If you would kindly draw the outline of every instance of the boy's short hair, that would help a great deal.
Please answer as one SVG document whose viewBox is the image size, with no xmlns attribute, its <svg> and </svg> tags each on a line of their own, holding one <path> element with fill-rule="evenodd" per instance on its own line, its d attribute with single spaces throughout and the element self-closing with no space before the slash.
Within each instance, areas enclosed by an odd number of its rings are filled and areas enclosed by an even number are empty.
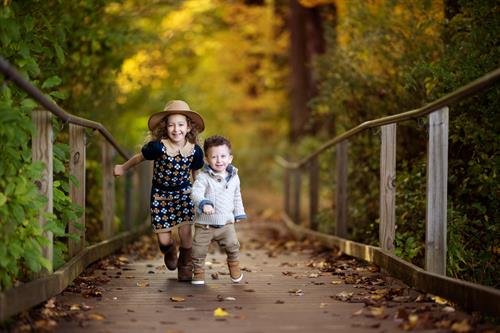
<svg viewBox="0 0 500 333">
<path fill-rule="evenodd" d="M 214 135 L 212 136 L 207 138 L 204 142 L 204 152 L 207 153 L 208 149 L 212 147 L 220 146 L 225 145 L 228 147 L 230 152 L 231 152 L 231 144 L 229 140 L 222 136 L 218 135 Z"/>
</svg>

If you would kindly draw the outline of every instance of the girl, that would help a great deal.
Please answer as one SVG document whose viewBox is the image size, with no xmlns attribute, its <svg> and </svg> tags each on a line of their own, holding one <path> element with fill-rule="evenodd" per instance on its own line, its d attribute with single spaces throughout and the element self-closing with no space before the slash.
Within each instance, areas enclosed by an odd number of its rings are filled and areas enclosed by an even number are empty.
<svg viewBox="0 0 500 333">
<path fill-rule="evenodd" d="M 152 227 L 158 238 L 160 250 L 164 255 L 164 263 L 170 271 L 178 267 L 178 281 L 190 281 L 192 276 L 192 268 L 191 251 L 192 241 L 191 226 L 194 216 L 194 208 L 191 196 L 191 186 L 190 173 L 201 168 L 203 164 L 203 153 L 201 148 L 196 142 L 198 133 L 204 131 L 204 122 L 199 114 L 191 110 L 186 102 L 179 100 L 174 100 L 167 103 L 163 111 L 153 114 L 148 121 L 148 126 L 151 132 L 152 141 L 143 146 L 141 153 L 136 154 L 124 164 L 115 166 L 114 171 L 115 176 L 121 176 L 129 169 L 146 160 L 154 160 L 151 196 L 151 206 Z M 177 258 L 177 250 L 171 234 L 171 229 L 177 226 L 181 242 L 179 258 Z"/>
</svg>

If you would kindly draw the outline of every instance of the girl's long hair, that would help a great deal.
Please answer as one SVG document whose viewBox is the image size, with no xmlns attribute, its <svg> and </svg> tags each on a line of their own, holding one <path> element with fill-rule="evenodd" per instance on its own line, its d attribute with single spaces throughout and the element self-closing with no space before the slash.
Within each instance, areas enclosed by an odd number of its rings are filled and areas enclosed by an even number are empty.
<svg viewBox="0 0 500 333">
<path fill-rule="evenodd" d="M 149 135 L 146 137 L 145 142 L 154 141 L 158 141 L 164 139 L 168 139 L 167 122 L 168 116 L 165 116 L 156 128 L 149 132 Z M 187 141 L 194 144 L 199 144 L 198 139 L 199 130 L 196 125 L 189 117 L 185 116 L 187 120 L 187 124 L 191 129 L 186 135 Z"/>
</svg>

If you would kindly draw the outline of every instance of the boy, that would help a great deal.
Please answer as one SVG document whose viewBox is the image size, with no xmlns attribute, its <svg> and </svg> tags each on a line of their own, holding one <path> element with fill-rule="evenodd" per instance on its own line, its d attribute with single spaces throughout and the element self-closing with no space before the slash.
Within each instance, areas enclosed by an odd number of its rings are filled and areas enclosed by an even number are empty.
<svg viewBox="0 0 500 333">
<path fill-rule="evenodd" d="M 205 275 L 204 265 L 209 246 L 212 240 L 217 241 L 220 247 L 226 250 L 231 281 L 237 283 L 241 281 L 243 276 L 239 266 L 239 251 L 240 245 L 235 230 L 234 223 L 246 218 L 240 191 L 240 180 L 237 174 L 237 170 L 231 163 L 233 158 L 231 150 L 231 143 L 224 137 L 216 135 L 206 139 L 204 143 L 205 160 L 206 164 L 197 176 L 192 189 L 192 196 L 197 213 L 192 251 L 193 269 L 193 277 L 191 283 L 197 285 L 201 285 L 205 283 L 204 279 Z"/>
</svg>

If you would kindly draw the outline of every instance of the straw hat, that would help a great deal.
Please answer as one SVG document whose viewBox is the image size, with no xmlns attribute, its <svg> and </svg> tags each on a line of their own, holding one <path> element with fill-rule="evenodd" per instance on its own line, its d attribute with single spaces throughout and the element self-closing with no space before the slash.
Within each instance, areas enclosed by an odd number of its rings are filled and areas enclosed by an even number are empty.
<svg viewBox="0 0 500 333">
<path fill-rule="evenodd" d="M 181 100 L 172 100 L 167 103 L 162 111 L 154 114 L 149 118 L 148 125 L 149 129 L 152 131 L 159 125 L 164 118 L 170 115 L 177 114 L 181 114 L 191 119 L 191 120 L 196 125 L 197 129 L 200 134 L 204 129 L 204 122 L 201 116 L 196 112 L 191 110 L 188 104 Z"/>
</svg>

